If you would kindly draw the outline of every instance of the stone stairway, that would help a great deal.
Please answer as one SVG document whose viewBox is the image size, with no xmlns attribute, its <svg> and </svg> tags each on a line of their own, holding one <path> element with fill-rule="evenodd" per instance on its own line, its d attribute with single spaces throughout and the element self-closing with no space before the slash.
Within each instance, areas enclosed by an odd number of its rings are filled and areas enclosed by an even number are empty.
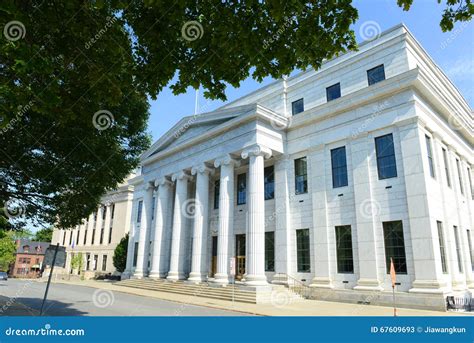
<svg viewBox="0 0 474 343">
<path fill-rule="evenodd" d="M 224 287 L 212 287 L 205 283 L 201 284 L 196 284 L 186 283 L 182 281 L 171 282 L 160 279 L 128 279 L 115 283 L 115 285 L 149 290 L 163 292 L 175 293 L 179 294 L 231 301 L 233 300 L 238 302 L 251 303 L 255 304 L 257 302 L 256 293 L 253 291 L 243 290 L 231 285 Z"/>
</svg>

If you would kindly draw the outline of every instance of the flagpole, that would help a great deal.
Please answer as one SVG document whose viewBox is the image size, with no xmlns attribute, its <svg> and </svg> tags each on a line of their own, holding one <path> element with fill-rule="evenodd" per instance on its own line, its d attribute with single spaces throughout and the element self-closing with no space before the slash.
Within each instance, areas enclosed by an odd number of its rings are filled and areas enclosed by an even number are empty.
<svg viewBox="0 0 474 343">
<path fill-rule="evenodd" d="M 396 273 L 394 264 L 393 259 L 394 258 L 390 258 L 390 274 L 392 286 L 393 302 L 393 313 L 395 318 L 397 315 L 396 305 L 395 296 L 396 277 Z"/>
<path fill-rule="evenodd" d="M 394 317 L 398 316 L 397 315 L 396 305 L 395 296 L 395 285 L 392 286 L 393 294 L 393 303 Z"/>
</svg>

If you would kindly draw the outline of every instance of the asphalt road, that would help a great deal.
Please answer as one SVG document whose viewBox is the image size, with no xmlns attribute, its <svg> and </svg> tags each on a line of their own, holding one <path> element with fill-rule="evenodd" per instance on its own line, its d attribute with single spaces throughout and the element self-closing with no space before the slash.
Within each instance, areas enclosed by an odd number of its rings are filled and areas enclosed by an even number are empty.
<svg viewBox="0 0 474 343">
<path fill-rule="evenodd" d="M 51 283 L 47 300 L 44 310 L 44 315 L 48 316 L 243 316 L 243 313 L 185 304 L 112 291 L 81 286 Z M 25 316 L 38 315 L 47 283 L 33 281 L 13 279 L 7 281 L 0 281 L 0 316 Z"/>
</svg>

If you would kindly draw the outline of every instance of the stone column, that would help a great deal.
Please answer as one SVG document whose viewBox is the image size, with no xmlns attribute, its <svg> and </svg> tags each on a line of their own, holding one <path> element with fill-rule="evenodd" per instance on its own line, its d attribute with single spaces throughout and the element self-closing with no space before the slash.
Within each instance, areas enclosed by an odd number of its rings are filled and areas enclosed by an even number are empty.
<svg viewBox="0 0 474 343">
<path fill-rule="evenodd" d="M 463 245 L 462 249 L 464 257 L 463 256 L 466 284 L 467 288 L 474 289 L 474 280 L 471 250 L 469 246 L 468 236 L 467 230 L 470 229 L 472 230 L 471 225 L 472 221 L 471 214 L 471 204 L 472 202 L 471 191 L 468 172 L 468 163 L 464 157 L 460 157 L 460 167 L 465 190 L 464 195 L 465 199 L 462 203 L 458 203 L 458 208 L 461 228 L 459 228 L 460 232 L 460 239 Z"/>
<path fill-rule="evenodd" d="M 100 205 L 97 211 L 97 220 L 95 224 L 95 230 L 94 245 L 100 245 L 100 233 L 102 225 L 103 220 L 102 218 L 104 209 L 103 205 Z"/>
<path fill-rule="evenodd" d="M 229 284 L 229 276 L 230 256 L 232 249 L 231 245 L 233 232 L 233 222 L 234 186 L 234 168 L 240 164 L 229 155 L 227 155 L 215 160 L 214 166 L 217 168 L 221 167 L 220 184 L 219 211 L 218 244 L 217 245 L 217 270 L 214 282 L 221 284 Z"/>
<path fill-rule="evenodd" d="M 151 223 L 151 213 L 153 198 L 154 187 L 154 183 L 149 183 L 146 188 L 146 192 L 143 201 L 143 209 L 140 226 L 139 237 L 138 251 L 137 256 L 137 264 L 134 276 L 138 278 L 141 278 L 147 275 L 148 258 L 149 244 L 149 227 Z"/>
<path fill-rule="evenodd" d="M 128 243 L 127 249 L 126 270 L 121 274 L 121 279 L 129 279 L 132 274 L 133 267 L 134 249 L 135 242 L 136 226 L 135 222 L 138 204 L 136 201 L 133 206 L 130 221 L 130 227 Z"/>
<path fill-rule="evenodd" d="M 272 150 L 259 145 L 255 145 L 244 150 L 241 155 L 243 159 L 249 158 L 249 176 L 248 199 L 248 215 L 247 236 L 246 267 L 245 284 L 252 286 L 260 286 L 267 285 L 264 262 L 265 256 L 265 208 L 264 185 L 264 158 L 270 158 L 272 154 Z"/>
<path fill-rule="evenodd" d="M 200 282 L 205 281 L 208 273 L 207 248 L 207 243 L 209 227 L 209 176 L 213 171 L 203 163 L 200 165 L 192 168 L 192 175 L 196 175 L 196 189 L 195 210 L 193 234 L 191 272 L 188 280 L 194 282 Z"/>
<path fill-rule="evenodd" d="M 185 270 L 186 254 L 185 250 L 186 244 L 186 202 L 188 199 L 188 182 L 191 178 L 189 174 L 188 174 L 183 171 L 177 173 L 172 176 L 172 180 L 176 182 L 175 202 L 173 219 L 172 236 L 170 269 L 168 273 L 167 279 L 173 281 L 181 280 L 185 278 L 184 271 Z"/>
<path fill-rule="evenodd" d="M 87 224 L 87 231 L 86 244 L 84 245 L 88 246 L 91 245 L 93 230 L 95 224 L 94 221 L 94 213 L 93 213 L 89 215 L 89 218 Z"/>
<path fill-rule="evenodd" d="M 169 269 L 169 256 L 171 237 L 171 231 L 170 224 L 168 219 L 172 201 L 171 195 L 172 187 L 172 183 L 166 178 L 164 177 L 154 183 L 158 188 L 157 204 L 155 210 L 155 225 L 154 236 L 152 246 L 152 256 L 150 277 L 155 278 L 164 278 Z"/>
<path fill-rule="evenodd" d="M 111 207 L 110 203 L 109 203 L 105 205 L 106 212 L 106 216 L 104 226 L 104 232 L 102 245 L 108 245 L 109 235 L 110 231 L 111 217 Z"/>
<path fill-rule="evenodd" d="M 379 263 L 385 263 L 376 259 L 378 255 L 376 242 L 375 221 L 375 215 L 377 214 L 379 205 L 373 198 L 371 180 L 371 175 L 369 165 L 370 155 L 373 151 L 374 141 L 366 135 L 361 134 L 351 142 L 351 154 L 353 169 L 353 182 L 357 238 L 359 265 L 359 278 L 354 289 L 361 290 L 370 290 L 379 291 L 383 289 L 378 274 Z"/>
</svg>

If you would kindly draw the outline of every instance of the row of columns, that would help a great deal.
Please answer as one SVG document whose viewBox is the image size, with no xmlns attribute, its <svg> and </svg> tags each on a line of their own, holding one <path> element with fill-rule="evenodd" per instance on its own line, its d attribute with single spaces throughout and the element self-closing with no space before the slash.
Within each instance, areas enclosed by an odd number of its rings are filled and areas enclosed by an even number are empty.
<svg viewBox="0 0 474 343">
<path fill-rule="evenodd" d="M 188 281 L 201 282 L 207 279 L 209 264 L 207 253 L 207 234 L 209 230 L 209 180 L 214 171 L 205 163 L 192 167 L 191 172 L 181 171 L 171 176 L 171 181 L 166 177 L 147 185 L 143 203 L 143 208 L 137 255 L 137 264 L 134 275 L 139 278 L 147 276 L 148 262 L 147 260 L 152 218 L 151 214 L 154 190 L 158 186 L 155 219 L 155 227 L 152 247 L 150 277 L 163 278 L 173 281 L 185 279 L 187 244 L 186 220 L 189 216 L 188 206 L 192 206 L 194 210 L 193 220 L 191 270 Z M 247 285 L 258 286 L 267 284 L 264 265 L 265 224 L 264 181 L 264 159 L 272 156 L 272 150 L 259 145 L 254 145 L 241 152 L 241 157 L 249 160 L 248 214 L 247 233 L 247 273 L 245 277 Z M 239 161 L 228 154 L 214 161 L 214 167 L 220 169 L 219 221 L 218 225 L 217 266 L 214 282 L 226 285 L 230 280 L 230 258 L 232 254 L 234 186 L 234 169 L 241 165 Z M 195 175 L 196 187 L 195 200 L 191 199 L 188 193 L 188 182 L 192 180 Z M 174 205 L 172 223 L 168 223 L 172 200 L 172 188 L 175 182 Z M 129 258 L 134 255 L 129 243 Z"/>
</svg>

